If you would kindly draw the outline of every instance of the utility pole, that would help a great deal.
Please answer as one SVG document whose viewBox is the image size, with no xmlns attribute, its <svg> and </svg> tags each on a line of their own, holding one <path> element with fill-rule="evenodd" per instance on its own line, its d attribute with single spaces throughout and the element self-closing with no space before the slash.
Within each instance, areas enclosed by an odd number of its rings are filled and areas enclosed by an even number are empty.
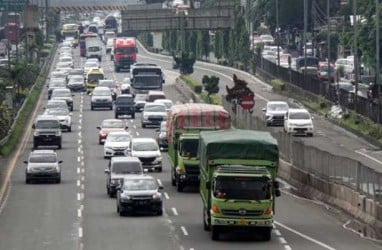
<svg viewBox="0 0 382 250">
<path fill-rule="evenodd" d="M 279 19 L 279 0 L 275 0 L 276 8 L 276 31 L 277 47 L 277 62 L 278 68 L 280 65 L 280 36 Z"/>
<path fill-rule="evenodd" d="M 328 81 L 331 82 L 331 70 L 330 66 L 331 58 L 331 45 L 330 40 L 331 32 L 330 15 L 330 0 L 327 0 L 327 17 L 328 21 L 327 40 L 328 60 Z"/>
<path fill-rule="evenodd" d="M 304 32 L 303 37 L 304 55 L 304 81 L 306 80 L 307 62 L 306 63 L 307 51 L 306 45 L 307 29 L 307 22 L 308 20 L 307 16 L 308 8 L 308 4 L 307 0 L 304 0 Z"/>
<path fill-rule="evenodd" d="M 377 88 L 377 94 L 376 94 L 378 99 L 377 118 L 377 122 L 380 123 L 381 115 L 381 99 L 379 95 L 380 95 L 380 27 L 379 18 L 380 20 L 379 13 L 379 0 L 377 0 L 375 1 L 376 5 L 376 73 L 375 84 Z"/>
<path fill-rule="evenodd" d="M 354 35 L 353 39 L 354 55 L 354 75 L 355 87 L 354 106 L 354 110 L 357 111 L 358 103 L 358 79 L 359 71 L 358 52 L 358 41 L 357 37 L 358 33 L 358 27 L 357 8 L 357 0 L 353 0 L 353 19 Z"/>
</svg>

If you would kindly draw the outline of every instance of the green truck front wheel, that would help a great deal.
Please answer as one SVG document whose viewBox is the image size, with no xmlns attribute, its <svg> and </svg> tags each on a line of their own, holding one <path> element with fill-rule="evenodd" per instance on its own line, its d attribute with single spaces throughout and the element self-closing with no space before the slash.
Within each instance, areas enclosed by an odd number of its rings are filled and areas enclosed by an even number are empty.
<svg viewBox="0 0 382 250">
<path fill-rule="evenodd" d="M 216 241 L 219 240 L 220 233 L 220 229 L 216 226 L 211 226 L 211 236 L 212 240 Z"/>
</svg>

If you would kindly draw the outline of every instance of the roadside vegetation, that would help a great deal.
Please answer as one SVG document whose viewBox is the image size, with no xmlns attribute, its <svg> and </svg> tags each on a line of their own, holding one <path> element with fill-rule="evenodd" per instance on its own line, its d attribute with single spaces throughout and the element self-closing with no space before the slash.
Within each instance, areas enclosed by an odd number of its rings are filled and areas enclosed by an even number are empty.
<svg viewBox="0 0 382 250">
<path fill-rule="evenodd" d="M 8 139 L 4 145 L 0 145 L 0 155 L 5 157 L 9 155 L 14 149 L 22 135 L 28 121 L 37 103 L 44 84 L 50 63 L 49 62 L 41 63 L 32 63 L 25 59 L 23 60 L 19 60 L 12 64 L 11 71 L 1 72 L 1 78 L 6 79 L 4 81 L 14 87 L 13 96 L 13 107 L 9 107 L 3 98 L 0 108 L 1 117 L 0 118 L 0 138 L 2 139 L 10 133 Z M 50 37 L 48 41 L 38 46 L 38 59 L 46 57 L 51 53 L 54 47 L 55 39 L 54 37 Z M 13 120 L 17 118 L 17 119 L 12 130 L 11 128 Z M 17 117 L 16 114 L 21 107 L 23 107 L 19 112 Z M 6 86 L 0 86 L 1 89 L 5 89 Z"/>
</svg>

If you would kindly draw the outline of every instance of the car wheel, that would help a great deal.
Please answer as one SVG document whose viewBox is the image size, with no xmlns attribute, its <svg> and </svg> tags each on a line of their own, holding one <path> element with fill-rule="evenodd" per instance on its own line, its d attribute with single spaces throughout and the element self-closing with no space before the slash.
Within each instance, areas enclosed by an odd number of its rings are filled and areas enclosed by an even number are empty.
<svg viewBox="0 0 382 250">
<path fill-rule="evenodd" d="M 69 132 L 73 131 L 71 129 L 71 125 L 68 129 L 68 133 Z"/>
<path fill-rule="evenodd" d="M 177 192 L 183 192 L 184 186 L 184 184 L 179 182 L 177 184 Z"/>
<path fill-rule="evenodd" d="M 309 137 L 313 137 L 313 133 L 309 133 L 308 135 Z"/>
<path fill-rule="evenodd" d="M 56 180 L 57 185 L 58 184 L 61 183 L 61 177 L 58 177 Z"/>
<path fill-rule="evenodd" d="M 94 108 L 95 107 L 91 106 L 91 110 L 94 110 Z"/>
<path fill-rule="evenodd" d="M 31 182 L 29 178 L 26 178 L 25 181 L 26 184 L 30 184 L 30 182 Z"/>
<path fill-rule="evenodd" d="M 113 110 L 113 106 L 109 106 L 111 107 L 108 109 Z"/>
<path fill-rule="evenodd" d="M 146 128 L 146 126 L 143 122 L 142 124 L 142 128 Z"/>
<path fill-rule="evenodd" d="M 72 107 L 71 106 L 70 111 L 73 111 L 74 108 Z"/>
<path fill-rule="evenodd" d="M 158 210 L 156 214 L 159 216 L 162 216 L 163 214 L 163 209 L 161 208 L 162 209 Z"/>
<path fill-rule="evenodd" d="M 119 115 L 118 117 L 118 114 L 115 114 L 115 119 L 118 119 Z"/>
<path fill-rule="evenodd" d="M 113 199 L 114 195 L 109 188 L 108 194 L 111 199 L 112 197 Z"/>
<path fill-rule="evenodd" d="M 272 228 L 264 228 L 262 234 L 264 242 L 265 241 L 270 241 L 271 239 L 271 234 Z"/>
<path fill-rule="evenodd" d="M 162 172 L 162 167 L 158 167 L 157 170 L 158 172 Z"/>
<path fill-rule="evenodd" d="M 62 148 L 62 144 L 61 143 L 58 145 L 58 149 L 61 149 Z"/>
<path fill-rule="evenodd" d="M 34 149 L 38 148 L 38 144 L 36 143 L 34 143 L 33 146 Z"/>
<path fill-rule="evenodd" d="M 135 119 L 135 114 L 132 114 L 131 117 L 133 119 Z"/>
</svg>

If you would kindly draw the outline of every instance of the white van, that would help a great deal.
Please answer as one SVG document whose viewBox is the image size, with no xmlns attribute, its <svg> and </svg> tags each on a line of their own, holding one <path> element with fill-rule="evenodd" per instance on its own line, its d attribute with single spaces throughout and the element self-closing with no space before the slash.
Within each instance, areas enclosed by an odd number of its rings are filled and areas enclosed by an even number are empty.
<svg viewBox="0 0 382 250">
<path fill-rule="evenodd" d="M 99 61 L 102 61 L 102 44 L 97 40 L 87 40 L 86 43 L 86 58 L 98 58 Z"/>
<path fill-rule="evenodd" d="M 106 31 L 104 34 L 104 41 L 106 45 L 109 39 L 114 40 L 112 39 L 116 37 L 116 35 L 114 31 Z"/>
</svg>

